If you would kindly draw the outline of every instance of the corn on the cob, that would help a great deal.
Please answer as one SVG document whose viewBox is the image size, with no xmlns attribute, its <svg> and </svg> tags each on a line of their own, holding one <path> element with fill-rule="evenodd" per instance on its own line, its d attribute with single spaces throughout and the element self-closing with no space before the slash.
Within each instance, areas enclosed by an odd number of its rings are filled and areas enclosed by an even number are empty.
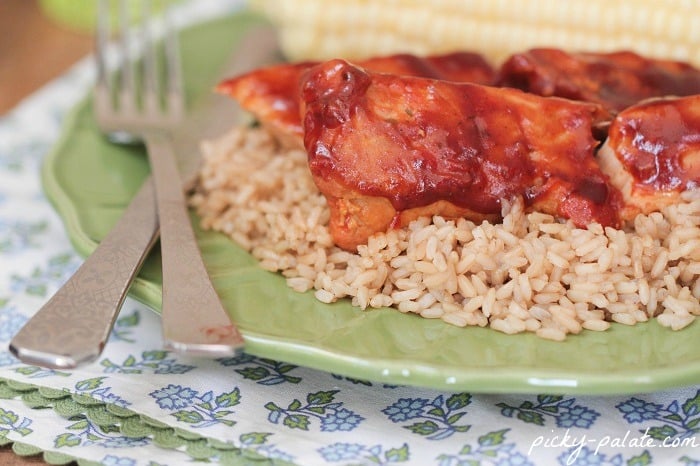
<svg viewBox="0 0 700 466">
<path fill-rule="evenodd" d="M 373 55 L 406 52 L 421 54 L 447 52 L 460 49 L 479 51 L 496 63 L 515 52 L 538 46 L 555 47 L 573 51 L 596 51 L 631 50 L 652 57 L 681 60 L 700 65 L 700 0 L 487 0 L 337 0 L 250 0 L 251 6 L 264 14 L 279 27 L 283 49 L 289 59 L 325 59 L 334 57 L 357 58 Z"/>
</svg>

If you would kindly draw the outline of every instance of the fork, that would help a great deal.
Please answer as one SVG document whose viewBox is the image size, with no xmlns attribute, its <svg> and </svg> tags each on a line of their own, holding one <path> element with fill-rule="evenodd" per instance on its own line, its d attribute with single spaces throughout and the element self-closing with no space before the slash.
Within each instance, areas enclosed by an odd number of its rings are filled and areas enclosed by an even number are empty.
<svg viewBox="0 0 700 466">
<path fill-rule="evenodd" d="M 152 180 L 149 176 L 116 223 L 76 271 L 34 315 L 13 338 L 8 346 L 12 354 L 25 363 L 56 369 L 70 369 L 95 361 L 103 351 L 118 312 L 141 265 L 159 236 L 159 225 Z M 174 136 L 180 155 L 186 155 L 181 162 L 184 190 L 191 188 L 199 167 L 199 157 L 195 155 L 198 145 L 196 141 L 216 137 L 228 130 L 232 122 L 240 118 L 239 110 L 228 101 L 210 94 L 201 104 L 189 110 L 184 129 L 180 128 Z M 264 63 L 273 63 L 279 60 L 278 43 L 273 29 L 268 25 L 256 27 L 247 32 L 233 50 L 219 73 L 220 78 L 240 73 Z"/>
<path fill-rule="evenodd" d="M 131 22 L 125 0 L 121 0 L 119 12 L 121 70 L 117 79 L 111 79 L 107 69 L 105 52 L 110 32 L 108 0 L 101 0 L 99 4 L 96 59 L 97 67 L 97 79 L 94 96 L 96 118 L 101 130 L 114 142 L 127 142 L 135 139 L 143 141 L 147 149 L 159 219 L 163 277 L 162 302 L 162 327 L 165 349 L 197 356 L 216 357 L 231 356 L 241 351 L 244 343 L 241 334 L 231 321 L 212 284 L 198 247 L 187 209 L 186 198 L 172 146 L 172 131 L 181 124 L 185 114 L 185 109 L 177 32 L 167 11 L 162 22 L 164 30 L 161 48 L 155 37 L 155 22 L 151 20 L 151 1 L 145 0 L 142 4 L 141 25 L 135 27 Z M 134 57 L 134 45 L 139 43 L 143 46 L 141 62 Z M 163 55 L 165 78 L 159 79 L 159 59 Z"/>
</svg>

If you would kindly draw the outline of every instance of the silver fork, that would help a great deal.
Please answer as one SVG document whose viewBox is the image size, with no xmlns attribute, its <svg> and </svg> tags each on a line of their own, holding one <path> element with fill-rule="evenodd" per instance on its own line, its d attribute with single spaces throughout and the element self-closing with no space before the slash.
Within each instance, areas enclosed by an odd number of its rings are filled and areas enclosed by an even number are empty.
<svg viewBox="0 0 700 466">
<path fill-rule="evenodd" d="M 115 319 L 130 287 L 147 254 L 158 238 L 159 228 L 153 183 L 150 176 L 110 231 L 70 278 L 19 331 L 9 344 L 10 351 L 24 363 L 59 369 L 68 369 L 94 361 L 104 349 Z M 184 187 L 190 188 L 198 170 L 197 141 L 217 137 L 228 129 L 241 115 L 228 99 L 210 93 L 196 108 L 188 109 L 187 118 L 175 135 L 177 147 L 182 157 L 181 164 Z M 279 59 L 278 47 L 274 30 L 268 25 L 256 27 L 246 33 L 239 44 L 235 46 L 217 79 L 221 79 Z"/>
<path fill-rule="evenodd" d="M 230 356 L 240 351 L 244 343 L 239 331 L 232 323 L 213 286 L 200 253 L 188 214 L 185 195 L 173 150 L 171 132 L 184 118 L 185 110 L 177 33 L 166 11 L 162 54 L 155 38 L 148 0 L 142 2 L 141 26 L 135 28 L 131 23 L 125 0 L 121 1 L 119 22 L 121 34 L 121 63 L 120 80 L 111 79 L 106 66 L 105 52 L 110 31 L 108 0 L 101 0 L 98 18 L 96 59 L 98 73 L 94 97 L 96 117 L 101 130 L 117 143 L 139 138 L 145 143 L 151 168 L 160 225 L 160 239 L 163 271 L 162 324 L 165 349 L 198 356 L 217 357 Z M 142 66 L 134 59 L 132 46 L 137 43 L 143 44 Z M 159 82 L 158 55 L 163 55 L 165 66 L 164 83 Z"/>
</svg>

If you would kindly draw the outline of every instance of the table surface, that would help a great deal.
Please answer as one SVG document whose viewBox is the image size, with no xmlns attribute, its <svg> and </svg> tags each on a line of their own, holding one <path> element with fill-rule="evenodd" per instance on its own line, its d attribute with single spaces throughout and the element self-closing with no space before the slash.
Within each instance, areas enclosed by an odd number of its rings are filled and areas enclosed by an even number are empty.
<svg viewBox="0 0 700 466">
<path fill-rule="evenodd" d="M 26 96 L 61 73 L 91 50 L 93 41 L 90 35 L 63 29 L 44 16 L 39 9 L 37 0 L 1 0 L 0 5 L 0 30 L 3 31 L 0 41 L 0 97 L 0 114 L 4 114 Z"/>
<path fill-rule="evenodd" d="M 1 0 L 0 5 L 0 31 L 4 31 L 0 40 L 0 105 L 0 115 L 4 114 L 24 98 L 55 77 L 91 51 L 93 40 L 89 34 L 79 33 L 62 28 L 43 15 L 38 6 L 37 0 Z M 0 464 L 5 466 L 36 465 L 46 464 L 39 455 L 31 457 L 17 457 L 9 447 L 2 447 L 0 451 Z"/>
</svg>

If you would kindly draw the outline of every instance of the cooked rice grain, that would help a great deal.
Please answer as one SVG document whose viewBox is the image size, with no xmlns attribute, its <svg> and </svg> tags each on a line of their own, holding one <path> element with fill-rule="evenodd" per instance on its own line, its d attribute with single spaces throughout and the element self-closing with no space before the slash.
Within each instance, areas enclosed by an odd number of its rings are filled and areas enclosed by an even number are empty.
<svg viewBox="0 0 700 466">
<path fill-rule="evenodd" d="M 204 228 L 224 232 L 259 260 L 263 268 L 284 274 L 291 289 L 302 292 L 314 289 L 315 297 L 326 304 L 348 297 L 356 307 L 367 308 L 391 307 L 458 326 L 487 326 L 507 334 L 532 332 L 543 338 L 560 341 L 583 330 L 606 331 L 612 322 L 632 325 L 655 317 L 660 324 L 675 330 L 688 326 L 700 313 L 700 192 L 684 192 L 681 203 L 667 208 L 662 212 L 638 216 L 626 232 L 593 224 L 584 230 L 541 213 L 525 213 L 522 200 L 504 200 L 502 224 L 474 223 L 464 219 L 420 218 L 405 228 L 376 235 L 352 254 L 335 247 L 327 227 L 329 215 L 325 200 L 314 185 L 302 150 L 281 149 L 264 129 L 237 127 L 219 139 L 202 144 L 204 162 L 198 186 L 191 198 Z"/>
</svg>

